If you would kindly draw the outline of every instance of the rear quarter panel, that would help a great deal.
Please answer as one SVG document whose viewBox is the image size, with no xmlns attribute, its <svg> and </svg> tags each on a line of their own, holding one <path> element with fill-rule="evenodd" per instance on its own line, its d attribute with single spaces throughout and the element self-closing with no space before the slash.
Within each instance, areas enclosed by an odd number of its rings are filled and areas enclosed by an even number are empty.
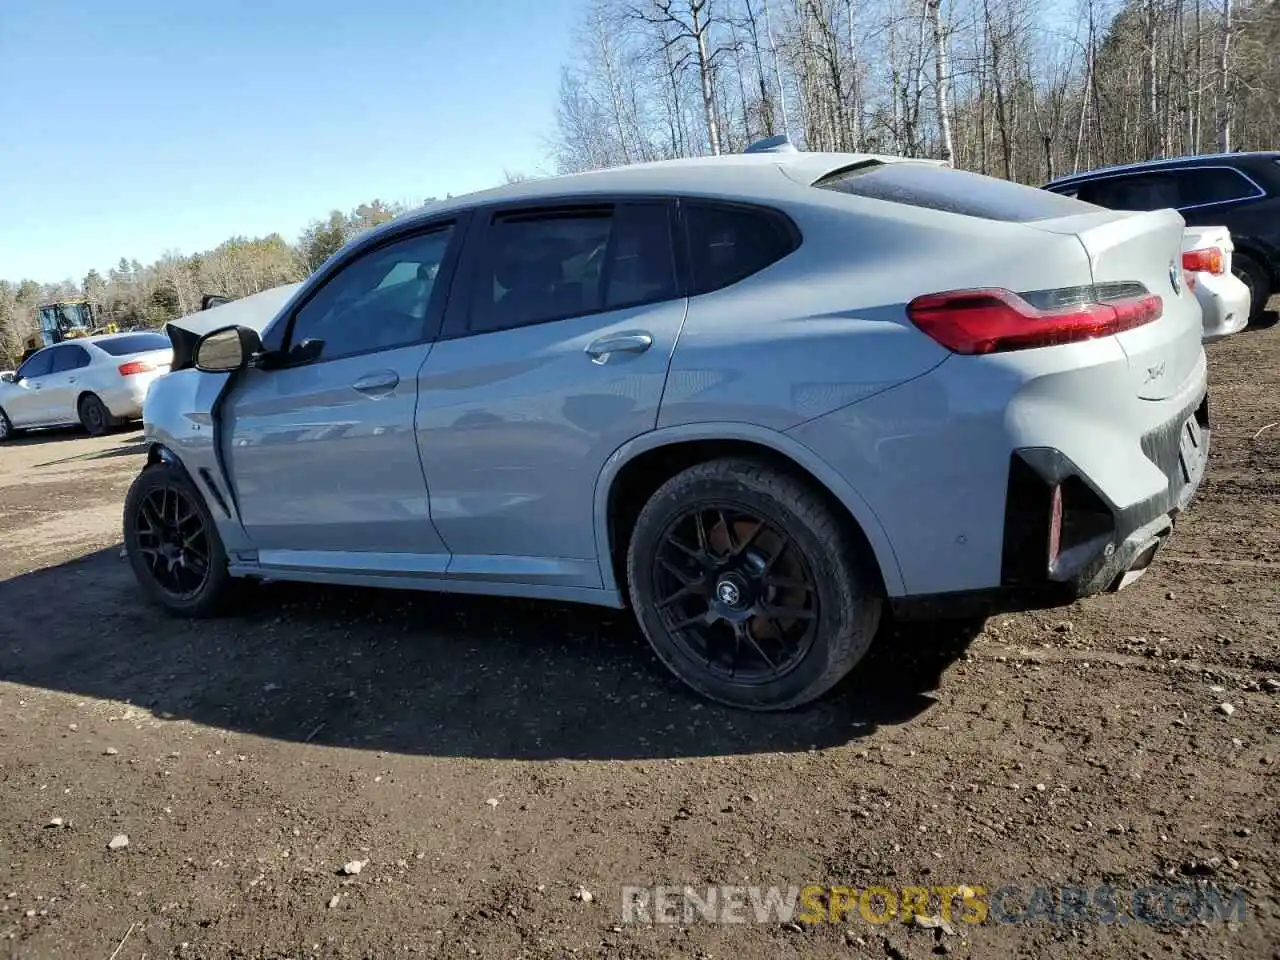
<svg viewBox="0 0 1280 960">
<path fill-rule="evenodd" d="M 803 233 L 801 248 L 764 270 L 728 288 L 691 298 L 688 315 L 673 359 L 659 419 L 659 427 L 711 421 L 744 421 L 780 431 L 868 398 L 931 370 L 951 355 L 907 320 L 906 304 L 918 294 L 993 285 L 1023 291 L 1091 282 L 1087 260 L 1075 237 L 1046 234 L 1019 224 L 985 220 L 812 189 L 822 200 L 785 207 Z"/>
</svg>

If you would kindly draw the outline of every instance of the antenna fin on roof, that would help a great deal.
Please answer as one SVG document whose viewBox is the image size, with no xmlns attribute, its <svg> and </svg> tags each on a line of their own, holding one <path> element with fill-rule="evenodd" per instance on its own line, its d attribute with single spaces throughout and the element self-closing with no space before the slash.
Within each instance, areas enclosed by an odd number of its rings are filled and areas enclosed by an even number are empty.
<svg viewBox="0 0 1280 960">
<path fill-rule="evenodd" d="M 795 153 L 799 151 L 790 140 L 788 135 L 784 133 L 757 141 L 746 148 L 743 153 Z"/>
</svg>

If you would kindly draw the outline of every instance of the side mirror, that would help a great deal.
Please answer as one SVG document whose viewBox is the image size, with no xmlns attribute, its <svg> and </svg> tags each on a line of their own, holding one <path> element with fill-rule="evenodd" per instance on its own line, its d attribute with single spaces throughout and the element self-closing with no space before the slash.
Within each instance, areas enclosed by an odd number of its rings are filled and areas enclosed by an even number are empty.
<svg viewBox="0 0 1280 960">
<path fill-rule="evenodd" d="M 258 332 L 250 328 L 241 326 L 231 326 L 215 330 L 205 335 L 197 342 L 193 352 L 194 367 L 205 372 L 235 372 L 248 366 L 253 358 L 262 352 L 263 346 Z"/>
<path fill-rule="evenodd" d="M 17 383 L 16 373 L 12 371 L 6 371 L 0 374 L 0 382 L 11 383 Z"/>
</svg>

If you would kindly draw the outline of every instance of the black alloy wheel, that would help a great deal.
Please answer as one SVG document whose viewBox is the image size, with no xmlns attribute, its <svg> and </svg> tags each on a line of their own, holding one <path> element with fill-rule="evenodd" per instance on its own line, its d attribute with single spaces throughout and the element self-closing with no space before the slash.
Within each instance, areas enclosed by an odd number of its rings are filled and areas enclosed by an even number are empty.
<svg viewBox="0 0 1280 960">
<path fill-rule="evenodd" d="M 207 505 L 180 465 L 162 461 L 148 465 L 133 483 L 126 498 L 124 517 L 125 550 L 135 576 L 150 600 L 173 613 L 194 617 L 209 616 L 221 611 L 235 584 L 229 573 L 225 550 Z"/>
<path fill-rule="evenodd" d="M 701 660 L 709 671 L 741 684 L 759 684 L 779 679 L 795 668 L 813 644 L 818 620 L 818 593 L 808 561 L 789 537 L 743 505 L 703 503 L 679 513 L 667 527 L 654 560 L 655 605 L 673 639 L 692 657 Z"/>
<path fill-rule="evenodd" d="M 810 480 L 765 462 L 738 457 L 699 462 L 670 478 L 652 494 L 636 520 L 627 549 L 627 578 L 632 609 L 657 656 L 675 675 L 704 696 L 728 705 L 755 710 L 784 710 L 810 702 L 828 691 L 864 657 L 877 630 L 884 593 L 868 545 L 849 519 L 836 513 L 830 500 Z"/>
<path fill-rule="evenodd" d="M 210 568 L 209 536 L 200 513 L 195 507 L 186 492 L 175 486 L 164 485 L 150 490 L 139 501 L 135 523 L 138 552 L 144 557 L 151 576 L 161 589 L 176 599 L 183 600 L 196 595 L 208 579 Z"/>
</svg>

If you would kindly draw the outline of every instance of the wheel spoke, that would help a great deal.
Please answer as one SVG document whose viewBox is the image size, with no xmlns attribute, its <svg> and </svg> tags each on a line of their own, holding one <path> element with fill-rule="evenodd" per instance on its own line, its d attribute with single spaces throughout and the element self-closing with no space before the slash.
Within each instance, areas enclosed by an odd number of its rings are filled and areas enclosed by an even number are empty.
<svg viewBox="0 0 1280 960">
<path fill-rule="evenodd" d="M 733 532 L 722 509 L 717 509 L 717 514 L 719 522 L 719 526 L 723 528 L 726 543 L 728 548 L 727 555 L 732 556 L 736 555 L 738 551 L 734 542 Z"/>
<path fill-rule="evenodd" d="M 783 608 L 760 604 L 757 609 L 758 614 L 768 619 L 783 619 L 811 620 L 815 618 L 815 611 L 807 608 Z"/>
<path fill-rule="evenodd" d="M 812 585 L 804 581 L 782 577 L 775 577 L 771 576 L 762 578 L 762 582 L 764 586 L 787 590 L 803 590 L 809 593 L 816 593 L 816 588 Z"/>
<path fill-rule="evenodd" d="M 140 516 L 146 519 L 148 525 L 151 531 L 157 534 L 163 529 L 164 523 L 161 517 L 157 515 L 155 506 L 150 496 L 141 504 Z"/>
<path fill-rule="evenodd" d="M 700 596 L 699 588 L 705 583 L 700 579 L 686 584 L 676 591 L 655 604 L 655 609 L 664 609 L 670 606 L 677 601 L 691 597 Z"/>
<path fill-rule="evenodd" d="M 667 539 L 666 543 L 674 547 L 682 553 L 700 564 L 704 564 L 706 559 L 704 553 L 698 549 L 689 546 L 672 536 Z"/>
<path fill-rule="evenodd" d="M 764 567 L 760 574 L 762 579 L 768 578 L 773 568 L 777 562 L 786 552 L 789 544 L 787 540 L 783 539 L 780 544 L 777 550 L 767 559 Z"/>
<path fill-rule="evenodd" d="M 666 571 L 678 580 L 682 585 L 687 586 L 701 578 L 690 575 L 663 557 L 658 557 L 658 564 Z"/>
<path fill-rule="evenodd" d="M 675 630 L 680 630 L 699 623 L 706 625 L 708 624 L 708 613 L 704 612 L 699 614 L 671 624 L 670 629 Z"/>
<path fill-rule="evenodd" d="M 759 520 L 755 526 L 737 546 L 734 552 L 735 556 L 740 555 L 746 551 L 755 541 L 765 526 L 765 521 Z"/>
<path fill-rule="evenodd" d="M 769 664 L 770 668 L 777 672 L 778 665 L 773 661 L 756 640 L 744 623 L 743 628 L 740 632 L 741 636 L 745 638 L 765 662 Z"/>
<path fill-rule="evenodd" d="M 711 552 L 707 532 L 705 526 L 703 515 L 701 510 L 694 511 L 694 519 L 698 544 L 698 549 L 705 555 L 710 556 Z"/>
</svg>

